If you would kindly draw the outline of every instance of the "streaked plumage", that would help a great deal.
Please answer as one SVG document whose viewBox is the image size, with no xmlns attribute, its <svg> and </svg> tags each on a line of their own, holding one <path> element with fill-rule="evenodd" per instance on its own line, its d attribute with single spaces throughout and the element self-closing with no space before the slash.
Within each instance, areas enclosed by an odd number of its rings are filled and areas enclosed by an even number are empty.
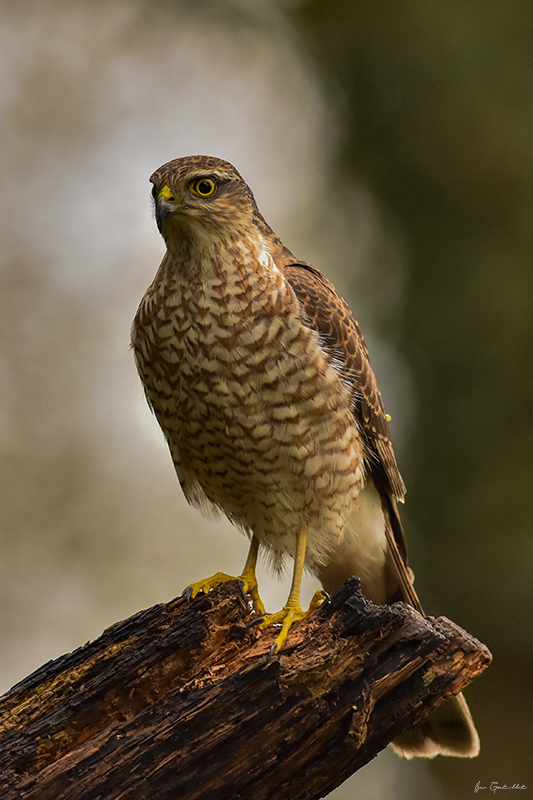
<svg viewBox="0 0 533 800">
<path fill-rule="evenodd" d="M 265 222 L 246 183 L 230 163 L 212 157 L 196 156 L 169 161 L 151 176 L 158 224 L 168 251 L 136 314 L 132 338 L 137 365 L 148 399 L 168 441 L 176 471 L 187 500 L 205 509 L 219 509 L 251 536 L 253 545 L 242 577 L 262 614 L 254 573 L 258 546 L 268 550 L 276 564 L 287 554 L 296 558 L 293 586 L 287 606 L 276 615 L 267 615 L 263 627 L 282 620 L 284 626 L 275 646 L 281 649 L 292 621 L 305 615 L 299 605 L 299 580 L 303 566 L 319 577 L 325 589 L 332 591 L 354 573 L 360 576 L 364 593 L 377 604 L 403 599 L 421 610 L 407 567 L 404 536 L 396 504 L 405 491 L 396 463 L 383 404 L 361 332 L 347 304 L 319 271 L 294 257 Z M 463 699 L 457 698 L 452 719 L 463 724 L 447 749 L 458 755 L 473 755 L 478 741 Z M 396 742 L 406 755 L 446 752 L 443 731 L 432 736 L 428 723 L 411 744 Z M 193 595 L 229 577 L 220 575 L 193 586 Z"/>
</svg>

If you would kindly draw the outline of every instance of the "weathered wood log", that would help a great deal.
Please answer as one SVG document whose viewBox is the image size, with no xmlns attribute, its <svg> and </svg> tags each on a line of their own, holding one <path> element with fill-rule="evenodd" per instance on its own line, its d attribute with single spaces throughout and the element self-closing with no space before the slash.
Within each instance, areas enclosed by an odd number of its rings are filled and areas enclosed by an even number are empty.
<svg viewBox="0 0 533 800">
<path fill-rule="evenodd" d="M 423 618 L 407 605 L 375 606 L 360 595 L 358 579 L 349 580 L 320 611 L 292 627 L 286 649 L 272 659 L 267 655 L 277 631 L 243 630 L 251 615 L 236 583 L 227 584 L 194 601 L 189 608 L 183 598 L 151 608 L 109 628 L 97 640 L 46 664 L 0 699 L 0 794 L 3 800 L 97 800 L 142 800 L 233 800 L 237 798 L 309 800 L 325 796 L 411 725 L 427 717 L 432 709 L 463 688 L 491 662 L 488 649 L 445 618 Z"/>
</svg>

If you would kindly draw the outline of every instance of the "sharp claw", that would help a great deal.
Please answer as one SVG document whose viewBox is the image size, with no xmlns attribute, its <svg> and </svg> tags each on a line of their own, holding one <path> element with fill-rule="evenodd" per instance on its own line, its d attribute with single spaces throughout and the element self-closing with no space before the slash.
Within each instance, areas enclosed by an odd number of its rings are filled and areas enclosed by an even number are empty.
<svg viewBox="0 0 533 800">
<path fill-rule="evenodd" d="M 193 591 L 191 586 L 187 586 L 183 591 L 181 595 L 182 597 L 185 596 L 188 607 L 189 606 L 191 605 L 192 597 L 192 591 Z"/>
<path fill-rule="evenodd" d="M 259 625 L 264 619 L 263 616 L 252 619 L 246 626 L 245 625 L 244 631 L 245 635 L 252 627 Z"/>
<path fill-rule="evenodd" d="M 272 664 L 273 659 L 276 654 L 277 650 L 277 643 L 275 642 L 271 647 L 266 655 L 264 663 L 265 666 L 268 666 L 271 662 Z"/>
<path fill-rule="evenodd" d="M 238 584 L 242 594 L 244 600 L 247 601 L 247 598 L 245 590 L 245 584 L 243 580 L 238 580 Z"/>
</svg>

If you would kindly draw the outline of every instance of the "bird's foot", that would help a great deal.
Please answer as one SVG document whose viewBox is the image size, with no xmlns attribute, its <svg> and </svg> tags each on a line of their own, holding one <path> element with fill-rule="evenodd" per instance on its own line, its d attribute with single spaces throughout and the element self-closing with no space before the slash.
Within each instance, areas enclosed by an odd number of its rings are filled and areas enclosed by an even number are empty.
<svg viewBox="0 0 533 800">
<path fill-rule="evenodd" d="M 270 651 L 270 656 L 273 656 L 281 650 L 285 644 L 289 630 L 294 622 L 305 618 L 315 610 L 321 607 L 324 602 L 328 599 L 327 593 L 322 590 L 317 590 L 315 593 L 307 610 L 303 610 L 299 602 L 292 601 L 290 598 L 286 605 L 278 612 L 274 614 L 266 614 L 261 621 L 258 621 L 258 628 L 262 630 L 281 623 L 281 631 L 274 643 Z"/>
<path fill-rule="evenodd" d="M 259 616 L 265 616 L 265 609 L 258 592 L 258 586 L 255 574 L 245 569 L 240 576 L 232 576 L 225 573 L 219 572 L 209 578 L 194 583 L 190 585 L 182 592 L 182 596 L 185 596 L 188 604 L 201 593 L 207 593 L 221 584 L 237 580 L 245 600 L 249 599 L 245 596 L 250 595 L 254 610 Z"/>
<path fill-rule="evenodd" d="M 246 600 L 246 595 L 249 595 L 251 599 L 254 611 L 258 616 L 263 617 L 265 616 L 266 612 L 264 605 L 259 595 L 257 579 L 254 570 L 248 570 L 245 568 L 242 574 L 237 578 L 243 594 Z"/>
</svg>

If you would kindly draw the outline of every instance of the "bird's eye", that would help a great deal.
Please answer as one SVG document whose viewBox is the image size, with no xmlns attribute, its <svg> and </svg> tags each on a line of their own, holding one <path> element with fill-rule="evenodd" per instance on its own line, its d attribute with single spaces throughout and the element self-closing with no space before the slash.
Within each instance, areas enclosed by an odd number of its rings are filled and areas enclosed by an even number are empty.
<svg viewBox="0 0 533 800">
<path fill-rule="evenodd" d="M 218 188 L 216 181 L 211 178 L 201 178 L 194 181 L 189 188 L 192 193 L 200 197 L 205 198 L 212 197 L 216 192 Z"/>
</svg>

